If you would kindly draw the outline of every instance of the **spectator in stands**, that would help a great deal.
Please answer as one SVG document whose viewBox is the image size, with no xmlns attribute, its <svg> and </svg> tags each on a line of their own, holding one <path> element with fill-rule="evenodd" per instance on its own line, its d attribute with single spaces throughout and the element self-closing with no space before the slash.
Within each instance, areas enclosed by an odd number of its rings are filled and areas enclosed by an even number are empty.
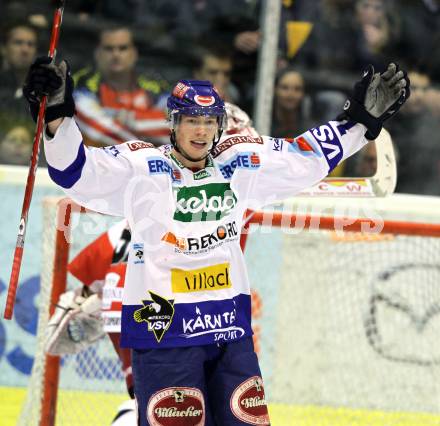
<svg viewBox="0 0 440 426">
<path fill-rule="evenodd" d="M 377 70 L 383 71 L 395 47 L 400 34 L 400 24 L 397 11 L 393 6 L 391 0 L 357 0 L 355 3 L 355 25 L 359 27 L 357 45 L 358 49 L 354 52 L 356 56 L 357 62 L 355 65 L 356 69 L 364 68 L 369 64 L 373 64 Z"/>
<path fill-rule="evenodd" d="M 96 146 L 113 145 L 131 139 L 146 139 L 157 144 L 167 143 L 169 139 L 169 132 L 165 114 L 162 110 L 156 107 L 161 95 L 167 91 L 167 82 L 157 77 L 150 78 L 137 73 L 135 69 L 138 58 L 138 53 L 133 41 L 133 33 L 126 27 L 115 27 L 102 30 L 99 35 L 99 42 L 95 52 L 96 69 L 85 68 L 77 72 L 74 76 L 76 85 L 75 98 L 77 113 L 77 121 L 85 136 L 87 144 Z"/>
<path fill-rule="evenodd" d="M 306 96 L 304 79 L 301 73 L 292 68 L 286 68 L 280 71 L 275 80 L 274 98 L 271 135 L 274 137 L 285 138 L 289 138 L 302 133 L 311 127 L 310 114 L 310 99 Z"/>
<path fill-rule="evenodd" d="M 4 164 L 27 165 L 29 161 L 35 125 L 29 117 L 27 104 L 23 97 L 22 89 L 28 68 L 34 59 L 37 52 L 38 37 L 37 30 L 25 21 L 21 21 L 10 24 L 4 31 L 1 47 L 2 59 L 2 69 L 0 73 L 0 162 Z"/>
<path fill-rule="evenodd" d="M 210 80 L 216 88 L 223 99 L 228 102 L 234 103 L 238 103 L 238 94 L 237 89 L 231 84 L 231 75 L 233 66 L 232 55 L 230 50 L 221 47 L 211 48 L 205 48 L 201 47 L 196 53 L 194 62 L 193 75 L 195 79 L 202 80 Z"/>
<path fill-rule="evenodd" d="M 411 96 L 402 111 L 401 119 L 394 123 L 390 123 L 389 129 L 398 151 L 398 173 L 397 192 L 431 195 L 440 195 L 440 120 L 431 109 L 426 94 L 432 89 L 430 78 L 426 73 L 414 70 L 408 74 L 411 81 Z"/>
<path fill-rule="evenodd" d="M 401 36 L 398 47 L 398 56 L 404 58 L 406 63 L 416 67 L 426 69 L 426 70 L 433 82 L 440 83 L 440 0 L 399 0 L 399 13 L 402 21 L 401 30 Z"/>
</svg>

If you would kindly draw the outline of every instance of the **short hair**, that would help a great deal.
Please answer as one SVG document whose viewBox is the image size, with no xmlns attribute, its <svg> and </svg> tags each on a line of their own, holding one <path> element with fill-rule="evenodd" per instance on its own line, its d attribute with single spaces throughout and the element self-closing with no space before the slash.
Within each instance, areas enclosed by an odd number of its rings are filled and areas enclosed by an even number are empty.
<svg viewBox="0 0 440 426">
<path fill-rule="evenodd" d="M 96 46 L 98 46 L 101 44 L 102 38 L 105 33 L 113 33 L 119 31 L 127 31 L 130 35 L 132 42 L 133 45 L 135 45 L 134 34 L 132 30 L 127 26 L 115 23 L 115 24 L 105 26 L 98 31 L 96 35 Z"/>
<path fill-rule="evenodd" d="M 218 45 L 213 45 L 211 46 L 200 46 L 196 48 L 194 53 L 192 56 L 192 69 L 197 70 L 201 69 L 204 64 L 205 58 L 208 56 L 212 56 L 223 60 L 227 60 L 233 63 L 233 56 L 230 50 L 225 47 Z"/>
<path fill-rule="evenodd" d="M 2 29 L 1 32 L 1 43 L 4 45 L 8 43 L 11 37 L 13 31 L 19 28 L 23 28 L 32 32 L 33 32 L 38 43 L 39 33 L 37 27 L 25 20 L 16 20 L 8 22 Z"/>
</svg>

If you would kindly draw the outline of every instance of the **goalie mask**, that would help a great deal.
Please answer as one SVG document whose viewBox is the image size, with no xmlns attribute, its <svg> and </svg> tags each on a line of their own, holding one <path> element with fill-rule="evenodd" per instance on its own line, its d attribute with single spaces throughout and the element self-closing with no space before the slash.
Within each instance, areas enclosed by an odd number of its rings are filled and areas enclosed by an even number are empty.
<svg viewBox="0 0 440 426">
<path fill-rule="evenodd" d="M 171 132 L 171 141 L 175 149 L 186 158 L 191 161 L 195 161 L 187 157 L 179 148 L 177 144 L 175 131 L 182 115 L 193 116 L 217 117 L 218 129 L 211 148 L 211 151 L 218 142 L 227 124 L 227 116 L 224 102 L 211 82 L 198 80 L 182 80 L 177 83 L 167 101 L 168 116 Z"/>
</svg>

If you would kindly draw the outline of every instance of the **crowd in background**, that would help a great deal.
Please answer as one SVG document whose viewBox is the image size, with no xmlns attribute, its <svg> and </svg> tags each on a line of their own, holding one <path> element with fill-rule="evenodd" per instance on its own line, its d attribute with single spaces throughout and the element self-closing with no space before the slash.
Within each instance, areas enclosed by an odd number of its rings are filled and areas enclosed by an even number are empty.
<svg viewBox="0 0 440 426">
<path fill-rule="evenodd" d="M 143 139 L 159 145 L 168 142 L 168 128 L 166 124 L 166 98 L 175 81 L 184 78 L 209 79 L 214 83 L 224 99 L 238 105 L 252 116 L 255 100 L 255 86 L 258 55 L 263 36 L 260 26 L 261 0 L 69 0 L 65 10 L 58 56 L 69 61 L 75 82 L 76 117 L 88 145 L 99 146 L 114 145 L 130 139 Z M 398 192 L 440 195 L 440 0 L 281 0 L 282 4 L 271 133 L 275 137 L 293 137 L 313 126 L 336 117 L 350 89 L 368 63 L 382 72 L 391 60 L 409 71 L 412 93 L 401 114 L 387 125 L 393 139 L 398 161 Z M 28 165 L 34 129 L 21 89 L 29 66 L 35 57 L 47 51 L 54 4 L 52 0 L 32 1 L 0 1 L 1 18 L 0 69 L 0 164 Z M 361 176 L 367 168 L 361 163 L 358 169 L 349 171 Z M 365 155 L 365 161 L 371 161 L 371 155 Z M 337 173 L 345 174 L 342 167 Z M 44 165 L 43 155 L 39 162 Z"/>
</svg>

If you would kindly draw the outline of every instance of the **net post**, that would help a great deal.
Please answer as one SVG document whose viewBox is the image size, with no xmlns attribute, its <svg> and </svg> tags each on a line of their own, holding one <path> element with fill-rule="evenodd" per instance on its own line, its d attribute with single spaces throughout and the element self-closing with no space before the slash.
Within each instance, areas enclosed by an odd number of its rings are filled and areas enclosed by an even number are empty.
<svg viewBox="0 0 440 426">
<path fill-rule="evenodd" d="M 55 252 L 52 275 L 52 285 L 49 310 L 49 316 L 52 316 L 55 310 L 55 305 L 60 298 L 61 294 L 65 292 L 67 284 L 67 269 L 69 254 L 70 229 L 72 206 L 71 200 L 64 198 L 57 203 L 57 209 L 56 220 L 57 226 L 55 244 Z M 60 360 L 60 356 L 45 355 L 45 382 L 43 387 L 41 416 L 40 421 L 40 426 L 55 426 L 55 420 L 59 378 Z"/>
</svg>

